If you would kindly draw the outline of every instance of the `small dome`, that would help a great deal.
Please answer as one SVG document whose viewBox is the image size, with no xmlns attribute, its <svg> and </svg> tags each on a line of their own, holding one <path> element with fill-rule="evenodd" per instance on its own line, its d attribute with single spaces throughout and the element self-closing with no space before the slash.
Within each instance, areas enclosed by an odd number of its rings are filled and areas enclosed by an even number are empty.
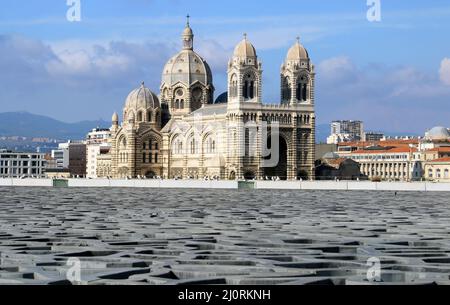
<svg viewBox="0 0 450 305">
<path fill-rule="evenodd" d="M 156 94 L 155 94 L 142 83 L 140 87 L 132 91 L 128 96 L 126 102 L 125 108 L 132 110 L 143 110 L 160 108 L 159 100 Z"/>
<path fill-rule="evenodd" d="M 189 25 L 187 25 L 184 30 L 182 35 L 185 36 L 194 36 L 193 31 Z"/>
<path fill-rule="evenodd" d="M 447 128 L 439 126 L 433 128 L 426 133 L 426 138 L 430 140 L 446 140 L 450 138 L 450 134 Z"/>
<path fill-rule="evenodd" d="M 225 93 L 220 94 L 216 99 L 214 103 L 215 104 L 220 104 L 227 103 L 228 101 L 228 92 L 223 92 Z"/>
<path fill-rule="evenodd" d="M 327 152 L 323 157 L 323 159 L 338 159 L 339 157 L 339 155 L 333 152 Z"/>
<path fill-rule="evenodd" d="M 236 57 L 246 58 L 251 57 L 256 57 L 256 50 L 252 44 L 247 40 L 246 36 L 244 36 L 244 39 L 235 47 L 233 56 Z"/>
<path fill-rule="evenodd" d="M 119 121 L 119 117 L 117 113 L 118 112 L 114 112 L 113 116 L 112 117 L 112 122 L 118 122 Z"/>
<path fill-rule="evenodd" d="M 297 41 L 289 50 L 287 54 L 287 58 L 285 58 L 289 61 L 296 61 L 304 59 L 309 59 L 309 55 L 306 49 L 300 44 L 299 40 L 297 40 Z"/>
</svg>

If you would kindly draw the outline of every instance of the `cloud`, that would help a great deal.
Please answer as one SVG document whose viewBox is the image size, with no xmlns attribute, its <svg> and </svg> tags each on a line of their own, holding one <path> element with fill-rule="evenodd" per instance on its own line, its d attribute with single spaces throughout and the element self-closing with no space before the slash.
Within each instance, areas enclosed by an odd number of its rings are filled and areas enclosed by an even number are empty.
<svg viewBox="0 0 450 305">
<path fill-rule="evenodd" d="M 343 56 L 326 59 L 317 65 L 317 72 L 316 103 L 319 122 L 325 123 L 337 119 L 359 119 L 364 121 L 369 129 L 417 133 L 421 135 L 422 131 L 435 125 L 449 125 L 447 114 L 450 112 L 450 106 L 448 102 L 450 98 L 450 87 L 444 85 L 443 75 L 449 77 L 448 69 L 450 61 L 445 61 L 441 64 L 440 79 L 438 74 L 423 71 L 411 66 L 388 66 L 380 64 L 372 64 L 365 66 L 357 66 L 349 57 Z"/>
<path fill-rule="evenodd" d="M 440 70 L 440 78 L 443 84 L 450 86 L 450 58 L 444 58 L 441 63 Z"/>
<path fill-rule="evenodd" d="M 55 44 L 21 36 L 0 35 L 0 99 L 3 111 L 25 110 L 39 114 L 44 114 L 68 121 L 87 119 L 109 118 L 112 112 L 121 109 L 127 94 L 144 80 L 149 88 L 158 94 L 164 64 L 181 49 L 178 44 L 143 41 L 62 41 Z M 221 83 L 226 72 L 229 50 L 213 40 L 196 39 L 196 49 L 209 63 L 214 73 L 218 74 Z M 218 86 L 219 92 L 227 87 L 225 82 L 222 87 Z"/>
</svg>

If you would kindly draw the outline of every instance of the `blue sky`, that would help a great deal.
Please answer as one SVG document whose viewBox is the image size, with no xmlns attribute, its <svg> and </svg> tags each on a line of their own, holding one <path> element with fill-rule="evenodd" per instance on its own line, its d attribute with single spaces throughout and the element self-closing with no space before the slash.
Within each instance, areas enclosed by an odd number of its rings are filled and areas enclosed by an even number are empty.
<svg viewBox="0 0 450 305">
<path fill-rule="evenodd" d="M 68 22 L 66 18 L 68 7 L 65 0 L 1 0 L 0 8 L 0 111 L 25 111 L 48 115 L 68 122 L 102 118 L 108 120 L 114 111 L 121 112 L 126 95 L 143 80 L 153 91 L 158 92 L 163 65 L 180 47 L 180 34 L 184 26 L 186 13 L 192 15 L 191 24 L 196 35 L 195 48 L 210 64 L 213 70 L 217 96 L 226 89 L 226 64 L 235 45 L 245 31 L 256 48 L 264 69 L 263 95 L 265 103 L 277 103 L 279 99 L 279 70 L 288 49 L 298 35 L 309 52 L 317 70 L 316 104 L 319 123 L 327 123 L 334 119 L 360 119 L 366 122 L 367 129 L 420 133 L 435 125 L 449 126 L 450 104 L 450 2 L 442 0 L 425 1 L 413 0 L 381 0 L 381 22 L 369 22 L 366 17 L 368 7 L 365 0 L 330 1 L 326 0 L 228 1 L 194 0 L 81 0 L 81 22 Z"/>
</svg>

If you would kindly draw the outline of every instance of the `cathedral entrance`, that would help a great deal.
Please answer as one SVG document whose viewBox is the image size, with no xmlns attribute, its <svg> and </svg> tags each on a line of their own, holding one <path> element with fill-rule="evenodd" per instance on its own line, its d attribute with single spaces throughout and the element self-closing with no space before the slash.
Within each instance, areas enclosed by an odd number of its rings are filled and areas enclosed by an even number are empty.
<svg viewBox="0 0 450 305">
<path fill-rule="evenodd" d="M 264 178 L 273 179 L 279 178 L 281 180 L 287 180 L 287 161 L 288 149 L 286 141 L 282 136 L 279 136 L 279 141 L 278 154 L 279 158 L 277 166 L 272 167 L 266 167 L 262 170 L 264 170 Z M 272 150 L 272 139 L 270 136 L 268 139 L 267 145 L 270 150 Z M 265 160 L 269 160 L 272 156 L 270 155 L 264 158 Z M 276 148 L 273 149 L 276 151 Z"/>
<path fill-rule="evenodd" d="M 297 174 L 297 179 L 300 180 L 308 180 L 308 175 L 307 171 L 303 170 L 300 170 Z"/>
<path fill-rule="evenodd" d="M 149 179 L 154 179 L 156 178 L 156 174 L 152 171 L 148 171 L 145 175 L 146 178 Z"/>
<path fill-rule="evenodd" d="M 236 175 L 234 171 L 231 171 L 229 175 L 229 180 L 236 180 Z"/>
<path fill-rule="evenodd" d="M 244 177 L 245 180 L 254 180 L 255 178 L 255 174 L 253 172 L 249 171 L 247 172 L 245 172 Z"/>
</svg>

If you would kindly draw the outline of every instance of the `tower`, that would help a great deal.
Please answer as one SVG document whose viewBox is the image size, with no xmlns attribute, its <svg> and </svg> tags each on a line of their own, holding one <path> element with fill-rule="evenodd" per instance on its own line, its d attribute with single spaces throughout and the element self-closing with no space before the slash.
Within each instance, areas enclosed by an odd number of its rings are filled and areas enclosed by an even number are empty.
<svg viewBox="0 0 450 305">
<path fill-rule="evenodd" d="M 235 48 L 233 55 L 228 64 L 228 107 L 238 107 L 240 104 L 245 102 L 261 104 L 262 86 L 262 64 L 258 60 L 255 48 L 254 47 L 247 38 L 247 34 L 244 34 L 244 38 Z"/>
<path fill-rule="evenodd" d="M 301 45 L 299 37 L 296 42 L 289 50 L 285 61 L 281 67 L 281 103 L 292 105 L 299 103 L 310 104 L 314 105 L 314 84 L 315 78 L 314 67 L 311 62 L 307 50 Z"/>
</svg>

